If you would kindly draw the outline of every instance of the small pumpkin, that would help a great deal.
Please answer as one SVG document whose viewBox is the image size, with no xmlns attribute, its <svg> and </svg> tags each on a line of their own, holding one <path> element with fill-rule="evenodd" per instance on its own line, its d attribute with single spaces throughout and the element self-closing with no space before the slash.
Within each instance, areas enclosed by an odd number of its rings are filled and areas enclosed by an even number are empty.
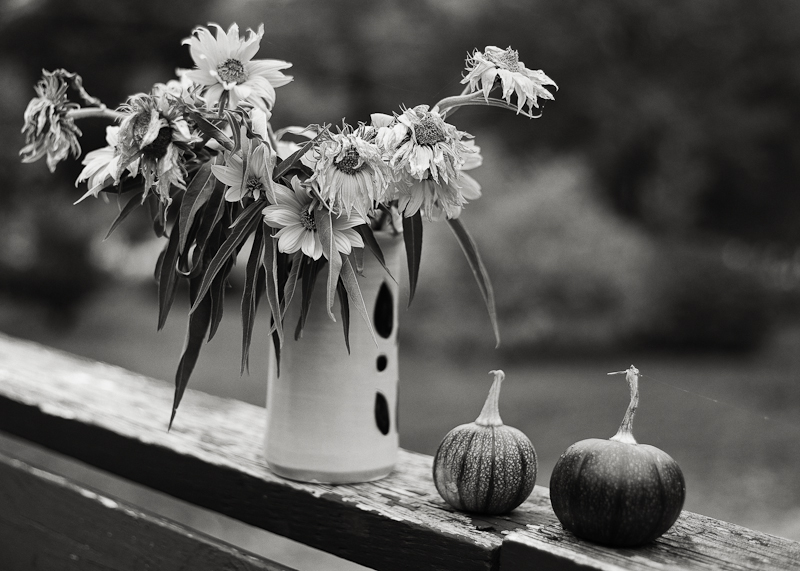
<svg viewBox="0 0 800 571">
<path fill-rule="evenodd" d="M 609 439 L 588 439 L 575 443 L 563 453 L 553 469 L 550 482 L 550 496 L 553 510 L 565 529 L 584 539 L 612 547 L 633 547 L 643 545 L 657 539 L 672 526 L 680 514 L 685 498 L 685 481 L 680 467 L 667 453 L 653 446 L 637 443 L 632 434 L 632 421 L 639 401 L 638 370 L 632 365 L 628 370 L 613 374 L 625 373 L 630 388 L 631 400 L 617 434 Z"/>
<path fill-rule="evenodd" d="M 534 488 L 537 471 L 537 458 L 535 450 L 529 439 L 518 429 L 504 425 L 499 414 L 499 394 L 505 375 L 502 370 L 490 371 L 494 378 L 488 397 L 479 416 L 474 422 L 461 425 L 453 429 L 444 437 L 435 454 L 433 465 L 433 478 L 437 491 L 446 502 L 458 510 L 487 515 L 494 515 L 509 512 L 525 501 Z"/>
</svg>

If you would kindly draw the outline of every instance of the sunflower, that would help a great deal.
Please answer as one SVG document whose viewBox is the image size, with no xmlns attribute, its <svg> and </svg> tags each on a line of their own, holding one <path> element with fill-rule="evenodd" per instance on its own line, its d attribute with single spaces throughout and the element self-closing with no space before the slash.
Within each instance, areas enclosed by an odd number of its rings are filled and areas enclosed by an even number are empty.
<svg viewBox="0 0 800 571">
<path fill-rule="evenodd" d="M 107 146 L 87 153 L 82 162 L 84 168 L 76 180 L 76 186 L 82 182 L 87 181 L 88 190 L 76 203 L 80 202 L 89 196 L 97 197 L 100 191 L 112 182 L 116 173 L 120 155 L 117 148 L 120 126 L 106 126 L 106 138 Z M 129 172 L 133 177 L 138 170 L 138 161 L 134 161 L 128 167 Z"/>
<path fill-rule="evenodd" d="M 466 154 L 472 152 L 462 139 L 471 137 L 468 133 L 457 130 L 453 125 L 446 123 L 438 113 L 429 110 L 428 105 L 420 105 L 402 112 L 389 126 L 379 128 L 376 140 L 389 155 L 389 164 L 397 173 L 418 181 L 430 178 L 437 182 L 441 181 L 445 182 L 456 176 L 456 172 L 463 164 Z"/>
<path fill-rule="evenodd" d="M 114 176 L 115 184 L 119 183 L 122 173 L 135 161 L 139 161 L 139 171 L 144 178 L 144 197 L 153 188 L 160 200 L 168 205 L 171 201 L 169 190 L 172 185 L 185 190 L 186 170 L 183 156 L 191 143 L 200 142 L 201 138 L 192 133 L 182 113 L 183 104 L 165 91 L 158 89 L 151 94 L 140 94 L 132 96 L 120 110 L 125 116 L 120 125 L 118 149 L 120 156 Z"/>
<path fill-rule="evenodd" d="M 34 88 L 37 95 L 29 103 L 24 114 L 24 125 L 22 131 L 25 136 L 26 144 L 20 151 L 23 163 L 34 162 L 46 155 L 46 162 L 50 172 L 54 172 L 57 164 L 68 157 L 71 152 L 77 158 L 81 152 L 78 140 L 82 133 L 69 115 L 70 111 L 77 110 L 80 106 L 76 103 L 70 102 L 66 94 L 68 86 L 61 69 L 51 73 L 44 69 L 43 76 Z"/>
<path fill-rule="evenodd" d="M 270 197 L 273 186 L 271 178 L 276 160 L 273 152 L 267 144 L 251 141 L 251 145 L 248 155 L 247 172 L 245 173 L 241 151 L 228 156 L 224 165 L 212 165 L 211 169 L 215 177 L 229 187 L 225 191 L 225 200 L 232 202 L 239 201 L 246 197 L 258 199 L 264 192 Z"/>
<path fill-rule="evenodd" d="M 278 240 L 278 251 L 289 254 L 299 251 L 315 260 L 326 254 L 319 237 L 316 224 L 315 209 L 325 208 L 306 184 L 301 183 L 297 177 L 292 177 L 291 189 L 275 183 L 276 204 L 267 206 L 263 211 L 265 221 L 271 228 L 281 228 L 275 235 Z M 333 242 L 340 253 L 349 255 L 354 247 L 364 248 L 364 242 L 354 227 L 365 223 L 365 219 L 353 211 L 349 217 L 332 215 Z"/>
<path fill-rule="evenodd" d="M 468 141 L 464 144 L 471 149 L 471 154 L 467 156 L 463 164 L 456 172 L 456 176 L 445 180 L 435 180 L 431 177 L 420 180 L 413 180 L 410 185 L 398 187 L 398 209 L 406 217 L 414 216 L 419 210 L 429 221 L 437 221 L 443 218 L 452 219 L 458 218 L 464 205 L 469 201 L 477 199 L 481 196 L 481 188 L 479 182 L 463 171 L 475 168 L 482 163 L 479 147 L 475 146 L 473 141 Z"/>
<path fill-rule="evenodd" d="M 529 114 L 533 113 L 533 107 L 539 108 L 538 98 L 551 100 L 555 97 L 543 86 L 552 85 L 557 89 L 556 83 L 540 70 L 530 70 L 525 67 L 524 63 L 519 61 L 518 52 L 510 47 L 504 50 L 494 46 L 487 46 L 483 52 L 476 50 L 467 60 L 467 73 L 460 83 L 469 84 L 469 90 L 475 91 L 482 90 L 485 100 L 493 88 L 498 77 L 502 90 L 502 96 L 510 106 L 512 93 L 516 94 L 518 114 L 526 104 Z"/>
<path fill-rule="evenodd" d="M 203 98 L 210 107 L 219 104 L 225 105 L 226 99 L 232 109 L 245 101 L 265 110 L 271 108 L 275 101 L 275 88 L 285 85 L 291 81 L 293 77 L 284 75 L 280 70 L 291 67 L 290 63 L 284 61 L 270 59 L 252 60 L 253 56 L 258 52 L 264 32 L 263 23 L 256 33 L 249 29 L 245 40 L 240 37 L 238 25 L 233 23 L 226 32 L 217 24 L 209 24 L 216 28 L 216 38 L 206 27 L 197 27 L 190 38 L 185 39 L 183 43 L 189 45 L 191 55 L 196 65 L 196 69 L 183 72 L 186 77 L 201 87 Z"/>
<path fill-rule="evenodd" d="M 381 150 L 370 135 L 374 135 L 372 127 L 360 127 L 353 132 L 351 128 L 346 127 L 343 132 L 333 134 L 327 139 L 322 141 L 314 150 L 314 173 L 308 182 L 316 182 L 319 188 L 320 197 L 333 209 L 347 213 L 356 212 L 365 220 L 377 202 L 383 201 L 391 178 L 390 168 L 384 163 Z"/>
</svg>

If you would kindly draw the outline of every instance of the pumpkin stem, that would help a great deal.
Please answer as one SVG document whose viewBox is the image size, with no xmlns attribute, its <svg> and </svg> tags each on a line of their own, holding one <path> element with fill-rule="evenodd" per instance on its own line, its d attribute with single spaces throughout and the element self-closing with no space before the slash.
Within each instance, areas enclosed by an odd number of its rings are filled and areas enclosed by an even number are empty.
<svg viewBox="0 0 800 571">
<path fill-rule="evenodd" d="M 630 390 L 630 402 L 618 431 L 610 440 L 622 442 L 630 444 L 637 444 L 632 432 L 632 421 L 638 406 L 639 398 L 639 391 L 638 387 L 639 371 L 635 366 L 631 365 L 631 367 L 625 371 L 621 371 L 612 373 L 608 373 L 609 375 L 625 373 Z"/>
<path fill-rule="evenodd" d="M 474 423 L 481 426 L 502 426 L 503 424 L 499 412 L 499 399 L 501 384 L 505 377 L 503 370 L 493 370 L 488 373 L 494 375 L 494 380 L 484 405 L 480 414 Z"/>
</svg>

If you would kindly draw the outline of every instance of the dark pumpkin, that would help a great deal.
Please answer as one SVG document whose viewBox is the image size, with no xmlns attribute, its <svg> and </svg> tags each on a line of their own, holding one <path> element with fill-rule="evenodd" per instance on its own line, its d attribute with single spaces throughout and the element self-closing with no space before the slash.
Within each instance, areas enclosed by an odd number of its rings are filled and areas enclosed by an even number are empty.
<svg viewBox="0 0 800 571">
<path fill-rule="evenodd" d="M 498 402 L 500 388 L 504 375 L 502 371 L 492 371 L 495 378 L 488 397 L 480 415 L 475 422 L 461 425 L 450 431 L 443 439 L 435 454 L 433 466 L 433 479 L 438 492 L 447 503 L 459 510 L 487 515 L 494 515 L 509 512 L 525 501 L 534 488 L 537 471 L 537 460 L 534 448 L 527 436 L 516 428 L 503 425 L 499 415 Z"/>
<path fill-rule="evenodd" d="M 679 517 L 685 498 L 685 482 L 680 467 L 669 455 L 656 447 L 636 443 L 631 431 L 632 420 L 638 403 L 638 370 L 632 366 L 626 373 L 631 389 L 631 403 L 617 434 L 610 439 L 587 439 L 573 444 L 561 456 L 553 470 L 550 482 L 550 494 L 553 510 L 565 529 L 584 539 L 612 547 L 634 547 L 653 541 L 667 531 Z"/>
</svg>

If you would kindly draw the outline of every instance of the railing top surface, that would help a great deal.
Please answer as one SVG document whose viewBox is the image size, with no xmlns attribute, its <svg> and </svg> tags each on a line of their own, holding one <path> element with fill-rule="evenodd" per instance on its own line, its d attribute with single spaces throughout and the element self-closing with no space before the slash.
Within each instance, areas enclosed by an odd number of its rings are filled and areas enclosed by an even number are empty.
<svg viewBox="0 0 800 571">
<path fill-rule="evenodd" d="M 84 359 L 0 334 L 0 428 L 128 479 L 367 566 L 383 569 L 479 569 L 520 568 L 543 557 L 567 568 L 628 569 L 787 569 L 800 567 L 800 544 L 685 511 L 671 531 L 648 547 L 632 550 L 611 550 L 583 542 L 563 530 L 551 510 L 547 488 L 537 486 L 529 499 L 509 515 L 497 517 L 475 517 L 450 509 L 437 494 L 431 479 L 431 457 L 403 450 L 393 474 L 376 482 L 353 485 L 315 485 L 288 481 L 270 473 L 260 455 L 265 421 L 263 408 L 188 390 L 171 431 L 167 430 L 173 391 L 171 386 L 113 366 Z"/>
</svg>

